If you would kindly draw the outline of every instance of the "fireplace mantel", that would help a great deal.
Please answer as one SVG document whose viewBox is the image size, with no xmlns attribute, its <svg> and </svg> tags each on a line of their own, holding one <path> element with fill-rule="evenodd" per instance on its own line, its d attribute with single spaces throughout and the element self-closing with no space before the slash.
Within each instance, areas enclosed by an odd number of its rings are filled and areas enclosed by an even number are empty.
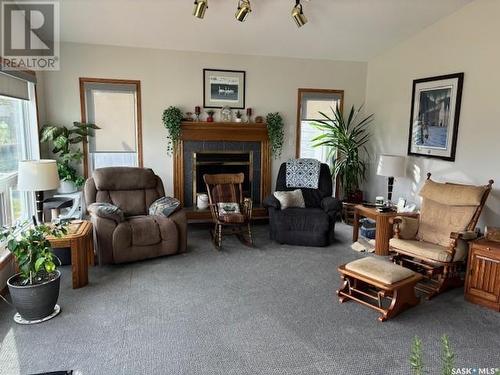
<svg viewBox="0 0 500 375">
<path fill-rule="evenodd" d="M 182 122 L 182 128 L 181 137 L 174 150 L 174 194 L 185 206 L 184 188 L 185 184 L 184 171 L 184 142 L 189 141 L 253 142 L 259 142 L 261 155 L 260 169 L 261 173 L 260 194 L 260 202 L 271 192 L 271 158 L 267 128 L 265 124 L 224 122 Z M 209 210 L 201 211 L 193 207 L 186 207 L 187 216 L 189 220 L 210 220 L 210 214 Z M 254 210 L 254 217 L 262 217 L 266 216 L 266 210 L 257 206 Z"/>
</svg>

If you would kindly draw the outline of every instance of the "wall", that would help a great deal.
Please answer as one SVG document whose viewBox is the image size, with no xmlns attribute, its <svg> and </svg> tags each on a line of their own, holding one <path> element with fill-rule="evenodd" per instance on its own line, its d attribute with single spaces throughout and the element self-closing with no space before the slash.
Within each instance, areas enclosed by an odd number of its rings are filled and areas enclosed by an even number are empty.
<svg viewBox="0 0 500 375">
<path fill-rule="evenodd" d="M 368 65 L 367 92 L 367 112 L 376 114 L 376 120 L 373 127 L 374 139 L 372 146 L 372 167 L 365 189 L 372 200 L 377 194 L 384 195 L 387 190 L 386 179 L 375 175 L 376 155 L 386 153 L 406 155 L 409 127 L 412 81 L 416 79 L 458 72 L 465 72 L 463 96 L 455 163 L 423 158 L 408 157 L 407 178 L 396 179 L 395 198 L 403 196 L 414 202 L 418 201 L 417 193 L 429 170 L 437 180 L 484 184 L 491 178 L 497 180 L 483 216 L 483 223 L 500 225 L 500 152 L 499 148 L 500 132 L 500 69 L 500 51 L 498 40 L 500 25 L 498 18 L 500 11 L 500 0 L 477 0 L 387 52 L 370 61 Z"/>
<path fill-rule="evenodd" d="M 143 120 L 144 165 L 153 169 L 163 178 L 168 195 L 173 191 L 172 170 L 172 158 L 166 154 L 166 131 L 161 121 L 162 111 L 170 105 L 180 106 L 184 111 L 193 111 L 194 106 L 203 104 L 202 68 L 246 70 L 246 103 L 258 115 L 279 111 L 284 117 L 286 138 L 282 158 L 273 162 L 273 180 L 281 162 L 295 155 L 295 140 L 297 89 L 302 87 L 340 89 L 345 90 L 345 104 L 347 108 L 353 104 L 358 106 L 364 102 L 366 90 L 366 62 L 347 62 L 201 53 L 63 43 L 61 47 L 61 72 L 44 72 L 45 121 L 68 124 L 80 119 L 80 110 L 78 77 L 141 79 Z"/>
</svg>

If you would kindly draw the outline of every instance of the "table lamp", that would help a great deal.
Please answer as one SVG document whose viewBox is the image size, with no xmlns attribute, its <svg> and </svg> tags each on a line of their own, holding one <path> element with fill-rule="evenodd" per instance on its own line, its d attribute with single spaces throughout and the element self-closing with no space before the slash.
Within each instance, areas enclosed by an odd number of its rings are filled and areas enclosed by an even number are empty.
<svg viewBox="0 0 500 375">
<path fill-rule="evenodd" d="M 401 177 L 405 176 L 406 168 L 405 164 L 406 160 L 404 156 L 380 154 L 377 169 L 377 175 L 384 176 L 388 177 L 388 203 L 390 204 L 392 197 L 393 188 L 394 182 L 394 177 Z"/>
<path fill-rule="evenodd" d="M 35 192 L 36 201 L 37 221 L 39 225 L 43 222 L 43 207 L 44 191 L 53 190 L 59 187 L 60 182 L 58 174 L 56 160 L 25 160 L 19 162 L 18 175 L 18 191 L 30 191 Z"/>
</svg>

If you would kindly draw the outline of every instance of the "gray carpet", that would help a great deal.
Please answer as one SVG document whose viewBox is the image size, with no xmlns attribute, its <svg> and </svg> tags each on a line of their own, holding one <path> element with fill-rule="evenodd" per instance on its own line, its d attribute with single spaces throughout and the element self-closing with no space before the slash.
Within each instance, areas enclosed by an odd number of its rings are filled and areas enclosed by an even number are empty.
<svg viewBox="0 0 500 375">
<path fill-rule="evenodd" d="M 89 286 L 78 290 L 71 289 L 69 269 L 65 266 L 60 301 L 62 314 L 48 323 L 28 327 L 15 325 L 12 320 L 13 309 L 0 302 L 0 374 L 25 374 L 36 372 L 74 369 L 83 374 L 380 374 L 409 374 L 408 358 L 411 340 L 417 334 L 424 341 L 425 359 L 430 373 L 439 373 L 439 339 L 442 334 L 449 334 L 460 367 L 500 367 L 500 314 L 466 302 L 460 289 L 449 292 L 402 314 L 391 321 L 383 323 L 377 321 L 377 313 L 354 303 L 339 304 L 333 294 L 340 283 L 335 266 L 365 255 L 356 253 L 349 248 L 351 228 L 339 224 L 337 242 L 329 248 L 315 248 L 282 246 L 269 242 L 266 225 L 256 227 L 257 249 L 244 248 L 235 238 L 228 238 L 224 245 L 224 251 L 219 253 L 212 249 L 206 229 L 190 228 L 189 254 L 126 265 L 91 269 Z"/>
</svg>

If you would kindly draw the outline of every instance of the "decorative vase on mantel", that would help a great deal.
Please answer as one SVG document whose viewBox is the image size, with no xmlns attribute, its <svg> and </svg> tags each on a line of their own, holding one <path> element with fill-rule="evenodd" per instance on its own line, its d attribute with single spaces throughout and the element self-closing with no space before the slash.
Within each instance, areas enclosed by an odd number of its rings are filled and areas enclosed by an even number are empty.
<svg viewBox="0 0 500 375">
<path fill-rule="evenodd" d="M 214 122 L 214 117 L 213 117 L 215 112 L 210 110 L 211 111 L 207 111 L 208 116 L 207 118 L 207 122 Z"/>
</svg>

